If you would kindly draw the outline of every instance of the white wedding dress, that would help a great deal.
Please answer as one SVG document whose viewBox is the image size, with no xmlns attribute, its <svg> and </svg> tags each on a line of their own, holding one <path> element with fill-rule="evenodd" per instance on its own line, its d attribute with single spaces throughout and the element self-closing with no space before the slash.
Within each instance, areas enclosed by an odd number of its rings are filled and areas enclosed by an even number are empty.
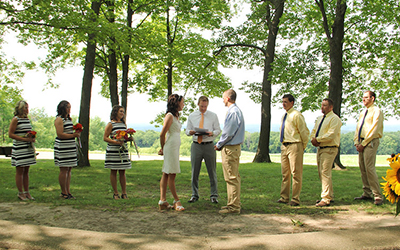
<svg viewBox="0 0 400 250">
<path fill-rule="evenodd" d="M 162 172 L 169 174 L 180 173 L 179 152 L 181 141 L 180 136 L 181 128 L 181 124 L 177 118 L 170 113 L 165 114 L 173 116 L 173 121 L 167 133 L 166 140 L 163 150 L 164 157 L 164 161 L 163 165 Z"/>
</svg>

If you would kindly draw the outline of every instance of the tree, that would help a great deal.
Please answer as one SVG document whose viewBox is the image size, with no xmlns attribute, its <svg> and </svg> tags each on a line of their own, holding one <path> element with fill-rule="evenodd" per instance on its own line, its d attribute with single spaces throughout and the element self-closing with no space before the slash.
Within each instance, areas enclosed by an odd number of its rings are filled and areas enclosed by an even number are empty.
<svg viewBox="0 0 400 250">
<path fill-rule="evenodd" d="M 241 26 L 236 29 L 228 28 L 224 38 L 220 41 L 221 49 L 215 53 L 219 54 L 223 49 L 229 47 L 242 47 L 248 49 L 244 51 L 235 50 L 232 54 L 227 56 L 233 61 L 241 61 L 239 65 L 247 64 L 246 66 L 251 68 L 255 65 L 262 65 L 264 74 L 261 86 L 260 83 L 244 83 L 245 89 L 253 94 L 253 99 L 257 102 L 261 102 L 261 118 L 260 137 L 256 155 L 253 162 L 271 162 L 269 151 L 271 123 L 271 98 L 272 92 L 270 75 L 273 70 L 273 64 L 275 57 L 275 53 L 276 41 L 278 37 L 279 25 L 283 13 L 285 0 L 277 0 L 275 1 L 252 1 L 252 14 L 248 15 L 248 20 Z M 250 49 L 255 49 L 262 53 L 262 59 L 261 61 L 258 53 L 251 53 Z M 226 43 L 231 40 L 235 41 L 232 43 Z M 264 35 L 268 32 L 268 36 Z"/>
<path fill-rule="evenodd" d="M 146 56 L 137 61 L 137 65 L 132 82 L 137 92 L 150 94 L 150 101 L 166 100 L 172 92 L 183 91 L 185 95 L 189 92 L 194 96 L 200 93 L 211 98 L 218 95 L 230 86 L 228 79 L 220 72 L 211 52 L 216 48 L 211 39 L 206 39 L 204 32 L 218 30 L 223 20 L 229 17 L 229 6 L 224 0 L 214 0 L 198 1 L 188 0 L 180 1 L 166 0 L 151 16 L 151 22 L 147 22 L 142 25 L 140 32 L 142 39 L 148 43 L 145 52 Z"/>
<path fill-rule="evenodd" d="M 79 166 L 90 166 L 89 157 L 89 141 L 90 119 L 90 105 L 92 84 L 94 71 L 96 52 L 96 33 L 89 33 L 88 36 L 85 61 L 83 81 L 82 85 L 80 110 L 79 117 L 79 121 L 83 126 L 84 128 L 81 134 L 82 153 L 82 157 L 79 158 Z M 96 20 L 101 6 L 101 2 L 95 0 L 92 2 L 91 9 L 93 10 L 92 19 L 94 25 L 96 24 Z"/>
</svg>

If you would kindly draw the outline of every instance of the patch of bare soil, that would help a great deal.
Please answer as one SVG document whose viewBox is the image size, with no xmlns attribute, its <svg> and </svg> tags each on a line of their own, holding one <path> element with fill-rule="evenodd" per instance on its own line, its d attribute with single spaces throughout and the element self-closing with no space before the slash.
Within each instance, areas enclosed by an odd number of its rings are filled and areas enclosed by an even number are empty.
<svg viewBox="0 0 400 250">
<path fill-rule="evenodd" d="M 365 212 L 357 212 L 344 206 L 339 213 L 328 215 L 296 215 L 252 214 L 230 215 L 220 215 L 216 213 L 198 214 L 171 211 L 163 212 L 154 211 L 150 212 L 115 212 L 95 210 L 75 209 L 70 206 L 49 207 L 43 204 L 32 202 L 28 203 L 21 202 L 17 203 L 0 203 L 0 220 L 11 221 L 19 224 L 38 225 L 103 232 L 109 232 L 133 234 L 139 234 L 195 236 L 253 235 L 286 234 L 343 229 L 349 229 L 381 227 L 400 225 L 400 219 L 391 214 L 385 215 L 372 215 Z"/>
</svg>

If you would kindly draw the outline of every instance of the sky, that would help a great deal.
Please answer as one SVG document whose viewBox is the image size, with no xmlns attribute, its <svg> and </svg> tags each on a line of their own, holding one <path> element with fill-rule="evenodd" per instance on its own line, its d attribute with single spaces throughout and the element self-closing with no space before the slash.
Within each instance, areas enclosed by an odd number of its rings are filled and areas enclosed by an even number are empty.
<svg viewBox="0 0 400 250">
<path fill-rule="evenodd" d="M 30 109 L 37 108 L 44 108 L 46 113 L 51 116 L 56 115 L 56 107 L 61 100 L 68 100 L 71 104 L 71 115 L 78 116 L 80 103 L 81 89 L 83 74 L 83 66 L 76 66 L 57 71 L 53 81 L 60 86 L 55 89 L 46 86 L 47 78 L 43 72 L 39 71 L 27 71 L 20 87 L 23 91 L 22 95 L 29 104 Z M 247 81 L 251 82 L 258 81 L 262 81 L 262 73 L 260 69 L 249 70 L 243 69 L 227 69 L 225 68 L 221 71 L 232 80 L 233 88 L 237 93 L 237 98 L 236 102 L 244 114 L 245 120 L 247 125 L 259 125 L 261 120 L 261 104 L 254 103 L 244 91 L 238 90 L 242 82 Z M 139 94 L 135 93 L 128 96 L 127 120 L 127 124 L 132 125 L 141 125 L 150 124 L 157 114 L 165 111 L 166 106 L 166 102 L 149 102 L 147 94 Z M 5 40 L 9 43 L 2 47 L 9 58 L 13 57 L 18 60 L 36 60 L 40 57 L 44 58 L 46 51 L 39 49 L 34 45 L 25 46 L 18 44 L 15 38 L 10 34 Z M 99 116 L 103 121 L 108 122 L 111 110 L 110 100 L 99 95 L 100 89 L 100 78 L 95 78 L 93 84 L 90 117 Z M 222 101 L 222 92 L 221 97 L 210 99 L 208 110 L 215 112 L 222 124 L 227 110 Z M 279 126 L 281 118 L 284 113 L 283 109 L 279 103 L 277 106 L 272 107 L 271 124 Z M 317 116 L 321 115 L 320 111 L 312 112 L 308 111 L 303 113 L 309 128 L 311 130 Z M 349 127 L 356 123 L 355 118 L 348 118 L 347 123 Z M 391 119 L 384 124 L 398 124 L 397 120 Z"/>
</svg>

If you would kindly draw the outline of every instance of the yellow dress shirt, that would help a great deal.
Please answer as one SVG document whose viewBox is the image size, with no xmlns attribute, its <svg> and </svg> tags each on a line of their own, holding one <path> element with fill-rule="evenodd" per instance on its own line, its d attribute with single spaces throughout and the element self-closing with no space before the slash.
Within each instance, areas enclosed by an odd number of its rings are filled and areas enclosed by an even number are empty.
<svg viewBox="0 0 400 250">
<path fill-rule="evenodd" d="M 382 111 L 374 104 L 371 105 L 371 106 L 367 108 L 368 112 L 366 117 L 365 118 L 364 124 L 362 128 L 360 137 L 364 139 L 361 144 L 361 145 L 365 147 L 370 141 L 376 138 L 382 138 L 383 132 L 383 120 L 384 120 Z M 365 114 L 365 109 L 360 115 L 358 121 L 354 137 L 354 145 L 355 145 L 359 144 L 359 140 L 358 136 L 359 130 L 360 127 Z"/>
<path fill-rule="evenodd" d="M 319 142 L 321 147 L 331 146 L 335 146 L 339 147 L 340 143 L 340 135 L 342 123 L 339 117 L 332 111 L 325 115 L 326 116 L 322 124 L 319 132 L 318 137 L 316 137 L 317 142 Z M 320 123 L 323 118 L 323 116 L 321 116 L 316 119 L 314 128 L 313 129 L 311 133 L 311 138 L 314 138 L 318 129 Z"/>
<path fill-rule="evenodd" d="M 309 135 L 309 131 L 306 125 L 306 123 L 303 115 L 292 107 L 292 108 L 287 111 L 287 117 L 285 122 L 283 143 L 284 142 L 299 142 L 303 143 L 304 149 L 305 149 L 308 142 Z M 281 127 L 283 126 L 282 125 L 284 114 L 281 120 Z"/>
</svg>

